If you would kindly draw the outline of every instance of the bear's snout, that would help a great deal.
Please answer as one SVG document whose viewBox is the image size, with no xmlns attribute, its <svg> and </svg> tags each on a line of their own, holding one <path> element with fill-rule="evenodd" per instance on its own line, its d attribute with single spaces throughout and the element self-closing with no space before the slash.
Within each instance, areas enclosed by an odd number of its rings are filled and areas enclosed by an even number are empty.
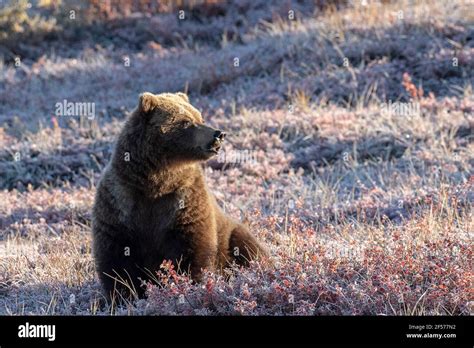
<svg viewBox="0 0 474 348">
<path fill-rule="evenodd" d="M 214 135 L 215 139 L 221 142 L 223 141 L 226 135 L 226 133 L 219 130 L 216 130 L 215 134 Z"/>
<path fill-rule="evenodd" d="M 216 130 L 214 134 L 214 139 L 211 144 L 210 147 L 210 151 L 217 153 L 220 149 L 222 143 L 226 135 L 226 133 L 219 130 Z"/>
<path fill-rule="evenodd" d="M 194 142 L 197 146 L 205 155 L 206 159 L 208 159 L 209 155 L 213 155 L 217 154 L 220 149 L 224 139 L 227 133 L 209 126 L 202 125 L 198 125 L 192 130 L 194 133 Z"/>
</svg>

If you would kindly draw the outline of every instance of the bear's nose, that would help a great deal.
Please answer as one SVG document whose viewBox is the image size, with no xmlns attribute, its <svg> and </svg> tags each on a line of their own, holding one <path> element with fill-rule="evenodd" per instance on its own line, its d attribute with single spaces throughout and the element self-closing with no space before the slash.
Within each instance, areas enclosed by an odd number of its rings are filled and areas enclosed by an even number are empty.
<svg viewBox="0 0 474 348">
<path fill-rule="evenodd" d="M 217 130 L 214 135 L 214 137 L 220 141 L 223 141 L 226 135 L 226 133 L 221 131 Z"/>
</svg>

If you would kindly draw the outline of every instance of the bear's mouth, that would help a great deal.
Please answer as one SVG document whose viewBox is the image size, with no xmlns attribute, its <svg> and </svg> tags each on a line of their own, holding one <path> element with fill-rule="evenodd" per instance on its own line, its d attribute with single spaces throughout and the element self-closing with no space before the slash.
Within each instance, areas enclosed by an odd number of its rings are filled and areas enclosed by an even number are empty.
<svg viewBox="0 0 474 348">
<path fill-rule="evenodd" d="M 219 151 L 221 147 L 220 145 L 216 145 L 218 146 L 214 146 L 207 150 L 207 152 L 214 154 L 218 154 Z"/>
<path fill-rule="evenodd" d="M 216 138 L 214 142 L 210 145 L 207 151 L 208 152 L 214 154 L 218 154 L 218 153 L 220 149 L 222 144 L 222 140 L 217 138 Z"/>
<path fill-rule="evenodd" d="M 218 154 L 221 147 L 226 134 L 225 133 L 220 131 L 216 131 L 217 135 L 215 136 L 213 141 L 208 145 L 206 151 L 205 149 L 206 154 L 210 155 L 211 157 Z"/>
<path fill-rule="evenodd" d="M 204 158 L 208 159 L 217 155 L 218 155 L 219 151 L 221 147 L 220 145 L 214 145 L 212 146 L 204 147 L 200 147 L 199 149 L 200 155 L 205 157 Z"/>
</svg>

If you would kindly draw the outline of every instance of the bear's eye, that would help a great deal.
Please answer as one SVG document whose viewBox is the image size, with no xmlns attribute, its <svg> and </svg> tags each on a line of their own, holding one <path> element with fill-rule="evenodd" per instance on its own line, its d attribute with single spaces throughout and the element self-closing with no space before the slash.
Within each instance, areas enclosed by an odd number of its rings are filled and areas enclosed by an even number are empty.
<svg viewBox="0 0 474 348">
<path fill-rule="evenodd" d="M 187 120 L 183 121 L 181 123 L 184 128 L 187 128 L 191 126 L 192 124 L 192 122 Z"/>
</svg>

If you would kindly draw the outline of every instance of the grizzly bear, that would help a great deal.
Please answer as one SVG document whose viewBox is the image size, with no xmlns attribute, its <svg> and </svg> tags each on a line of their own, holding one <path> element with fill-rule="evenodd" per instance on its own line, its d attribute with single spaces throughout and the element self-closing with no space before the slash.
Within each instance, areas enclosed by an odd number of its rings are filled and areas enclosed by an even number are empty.
<svg viewBox="0 0 474 348">
<path fill-rule="evenodd" d="M 171 260 L 176 268 L 189 273 L 193 280 L 200 281 L 204 269 L 212 271 L 222 269 L 234 262 L 239 265 L 248 265 L 249 261 L 268 255 L 265 249 L 244 225 L 225 215 L 206 185 L 201 164 L 217 154 L 226 135 L 224 132 L 205 125 L 200 112 L 189 103 L 188 95 L 181 93 L 166 93 L 160 94 L 142 93 L 139 98 L 138 106 L 127 120 L 119 136 L 110 162 L 104 171 L 97 189 L 93 211 L 92 227 L 93 235 L 93 253 L 100 280 L 109 299 L 117 290 L 122 297 L 129 295 L 144 297 L 143 285 L 154 278 L 164 260 Z"/>
</svg>

